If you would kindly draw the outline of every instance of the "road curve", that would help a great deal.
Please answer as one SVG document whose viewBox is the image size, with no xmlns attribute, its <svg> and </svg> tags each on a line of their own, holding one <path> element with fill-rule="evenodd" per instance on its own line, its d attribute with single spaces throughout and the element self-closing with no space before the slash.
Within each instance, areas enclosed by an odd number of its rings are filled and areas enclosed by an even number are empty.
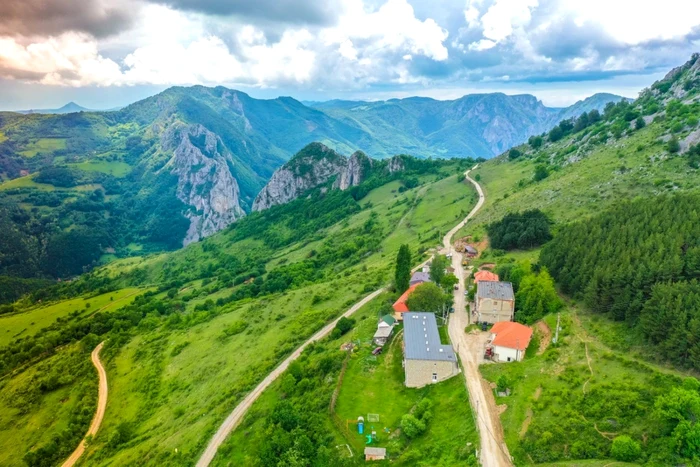
<svg viewBox="0 0 700 467">
<path fill-rule="evenodd" d="M 478 165 L 465 173 L 466 179 L 473 184 L 479 195 L 479 199 L 475 207 L 461 223 L 445 235 L 443 242 L 443 246 L 446 251 L 453 253 L 452 260 L 452 265 L 459 279 L 459 287 L 455 295 L 454 312 L 450 316 L 448 327 L 449 336 L 459 355 L 463 367 L 466 386 L 469 393 L 469 398 L 475 417 L 480 436 L 480 443 L 481 447 L 480 458 L 482 467 L 505 467 L 513 465 L 506 445 L 504 441 L 501 423 L 495 405 L 495 401 L 489 392 L 491 389 L 483 379 L 478 368 L 478 353 L 483 351 L 482 343 L 477 336 L 467 336 L 464 329 L 471 322 L 466 310 L 465 295 L 465 272 L 462 266 L 462 254 L 454 251 L 451 244 L 452 238 L 479 210 L 485 202 L 485 197 L 481 186 L 468 175 L 470 171 L 476 169 Z"/>
<path fill-rule="evenodd" d="M 108 391 L 107 374 L 99 358 L 99 354 L 104 344 L 104 340 L 91 352 L 91 359 L 93 364 L 98 372 L 99 380 L 98 399 L 97 408 L 86 436 L 95 435 L 99 429 L 105 413 L 108 395 Z M 83 439 L 75 450 L 67 460 L 62 465 L 62 467 L 72 467 L 82 455 L 85 450 L 85 440 Z"/>
<path fill-rule="evenodd" d="M 309 344 L 326 336 L 331 332 L 340 318 L 350 316 L 370 301 L 386 290 L 386 286 L 371 293 L 355 304 L 339 317 L 324 327 L 298 348 L 277 367 L 246 396 L 234 409 L 224 421 L 212 438 L 197 463 L 195 467 L 208 467 L 215 456 L 218 449 L 227 437 L 240 422 L 247 411 L 262 393 L 266 389 L 287 369 L 290 363 L 297 359 Z M 483 203 L 483 193 L 480 186 L 470 179 L 476 186 L 481 198 L 476 206 L 464 220 L 449 232 L 445 239 L 450 238 L 465 224 L 467 220 L 476 213 Z M 431 260 L 429 259 L 412 269 L 412 271 L 418 270 Z M 469 171 L 464 174 L 468 176 Z"/>
</svg>

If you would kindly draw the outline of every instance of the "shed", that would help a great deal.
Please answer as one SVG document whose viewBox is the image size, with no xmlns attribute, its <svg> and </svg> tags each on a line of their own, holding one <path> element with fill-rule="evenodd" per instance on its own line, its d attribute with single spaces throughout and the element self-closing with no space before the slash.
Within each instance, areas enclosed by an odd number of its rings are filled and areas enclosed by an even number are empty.
<svg viewBox="0 0 700 467">
<path fill-rule="evenodd" d="M 470 245 L 466 245 L 465 248 L 465 253 L 466 253 L 468 257 L 474 257 L 478 255 L 478 251 L 473 247 Z"/>
<path fill-rule="evenodd" d="M 384 460 L 386 457 L 386 448 L 372 447 L 366 447 L 364 451 L 366 461 L 379 460 Z"/>
</svg>

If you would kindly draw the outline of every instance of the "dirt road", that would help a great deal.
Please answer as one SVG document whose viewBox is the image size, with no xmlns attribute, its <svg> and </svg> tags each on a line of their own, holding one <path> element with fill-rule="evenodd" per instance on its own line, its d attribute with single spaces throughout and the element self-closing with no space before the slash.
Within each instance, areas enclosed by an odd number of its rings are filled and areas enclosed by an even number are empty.
<svg viewBox="0 0 700 467">
<path fill-rule="evenodd" d="M 105 342 L 102 342 L 94 349 L 91 355 L 92 362 L 97 370 L 99 377 L 98 402 L 96 411 L 86 436 L 95 435 L 99 429 L 105 413 L 108 395 L 108 391 L 107 374 L 99 358 L 99 354 Z M 74 465 L 84 452 L 85 448 L 85 441 L 83 440 L 67 460 L 62 465 L 62 467 L 70 467 Z"/>
<path fill-rule="evenodd" d="M 474 208 L 464 220 L 444 236 L 443 243 L 444 253 L 452 253 L 452 265 L 459 280 L 459 287 L 455 294 L 454 312 L 450 316 L 448 327 L 449 336 L 461 360 L 471 405 L 476 417 L 477 425 L 480 435 L 480 459 L 482 467 L 499 467 L 512 466 L 511 457 L 503 438 L 502 428 L 491 389 L 482 378 L 478 368 L 479 363 L 483 360 L 483 349 L 488 334 L 479 332 L 467 335 L 464 330 L 470 323 L 470 317 L 466 310 L 465 287 L 465 278 L 466 274 L 462 266 L 462 254 L 454 251 L 451 243 L 454 235 L 459 230 L 474 216 L 483 205 L 485 198 L 482 188 L 476 181 L 469 177 L 469 170 L 465 174 L 467 178 L 475 187 L 479 195 L 479 200 Z"/>
<path fill-rule="evenodd" d="M 371 293 L 355 304 L 342 315 L 319 331 L 297 349 L 278 366 L 245 397 L 234 409 L 224 421 L 210 441 L 207 447 L 196 464 L 197 467 L 208 467 L 215 456 L 218 449 L 227 437 L 240 422 L 248 410 L 262 393 L 266 389 L 287 369 L 291 362 L 297 359 L 309 344 L 330 334 L 338 320 L 342 317 L 349 317 L 363 306 L 386 290 L 386 288 L 381 288 Z M 446 242 L 465 224 L 468 219 L 476 213 L 483 203 L 484 196 L 480 186 L 474 180 L 469 179 L 477 188 L 480 198 L 476 206 L 465 219 L 449 232 L 445 238 Z M 420 269 L 431 260 L 427 260 L 411 270 L 413 271 Z"/>
</svg>

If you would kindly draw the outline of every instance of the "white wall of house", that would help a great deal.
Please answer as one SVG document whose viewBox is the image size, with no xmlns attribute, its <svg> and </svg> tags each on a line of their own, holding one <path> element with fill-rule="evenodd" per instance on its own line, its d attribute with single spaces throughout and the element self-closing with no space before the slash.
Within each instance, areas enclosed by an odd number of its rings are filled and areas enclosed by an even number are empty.
<svg viewBox="0 0 700 467">
<path fill-rule="evenodd" d="M 498 346 L 493 346 L 494 354 L 498 357 L 498 361 L 502 362 L 515 361 L 522 361 L 524 357 L 524 350 L 519 351 L 513 348 Z"/>
</svg>

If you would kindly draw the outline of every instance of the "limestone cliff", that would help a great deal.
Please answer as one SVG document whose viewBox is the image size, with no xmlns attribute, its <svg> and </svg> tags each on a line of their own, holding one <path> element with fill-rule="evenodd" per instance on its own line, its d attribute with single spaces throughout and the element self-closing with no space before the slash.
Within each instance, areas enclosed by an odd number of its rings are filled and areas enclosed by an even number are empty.
<svg viewBox="0 0 700 467">
<path fill-rule="evenodd" d="M 261 211 L 273 206 L 287 203 L 295 199 L 304 192 L 310 189 L 324 184 L 332 178 L 337 177 L 343 173 L 348 166 L 348 159 L 337 153 L 321 143 L 310 143 L 273 174 L 270 180 L 258 195 L 253 204 L 252 211 Z"/>
<path fill-rule="evenodd" d="M 373 162 L 368 156 L 361 151 L 355 151 L 348 160 L 347 166 L 342 171 L 339 175 L 334 184 L 334 188 L 339 188 L 340 190 L 344 190 L 350 187 L 358 185 L 364 181 L 372 168 Z"/>
<path fill-rule="evenodd" d="M 190 223 L 183 246 L 217 232 L 245 215 L 239 203 L 239 187 L 229 168 L 230 159 L 220 139 L 213 133 L 201 125 L 191 125 L 177 124 L 165 132 L 162 137 L 162 146 L 167 151 L 172 151 L 172 156 L 164 168 L 178 177 L 177 197 L 191 209 L 185 214 Z"/>
</svg>

